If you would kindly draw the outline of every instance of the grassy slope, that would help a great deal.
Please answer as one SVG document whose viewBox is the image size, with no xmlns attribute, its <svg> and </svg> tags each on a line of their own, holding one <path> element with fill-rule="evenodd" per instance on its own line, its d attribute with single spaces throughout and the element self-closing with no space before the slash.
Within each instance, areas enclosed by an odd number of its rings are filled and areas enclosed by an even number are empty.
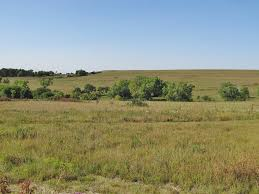
<svg viewBox="0 0 259 194">
<path fill-rule="evenodd" d="M 173 193 L 173 191 L 180 190 L 184 193 L 238 193 L 259 192 L 257 185 L 259 175 L 258 171 L 259 159 L 259 137 L 258 133 L 259 119 L 259 102 L 215 103 L 187 103 L 149 102 L 149 107 L 128 107 L 125 102 L 107 101 L 78 103 L 72 102 L 17 101 L 11 102 L 0 102 L 0 173 L 10 177 L 14 183 L 22 179 L 30 179 L 39 184 L 49 184 L 60 189 L 64 189 L 76 191 L 91 191 L 105 193 Z"/>
<path fill-rule="evenodd" d="M 138 75 L 149 76 L 159 76 L 161 79 L 169 81 L 185 81 L 190 82 L 196 85 L 194 93 L 196 95 L 208 95 L 212 96 L 217 97 L 217 92 L 219 87 L 222 82 L 226 81 L 230 81 L 240 85 L 249 86 L 252 95 L 256 95 L 256 89 L 259 85 L 259 71 L 251 70 L 252 71 L 246 70 L 235 71 L 231 70 L 155 70 L 150 71 L 105 71 L 99 74 L 83 77 L 67 78 L 63 78 L 55 79 L 54 84 L 52 87 L 54 89 L 62 90 L 66 92 L 71 92 L 73 88 L 79 86 L 83 87 L 86 83 L 90 83 L 99 86 L 110 86 L 116 81 L 122 79 L 132 79 Z M 30 84 L 33 89 L 39 87 L 39 83 L 38 78 L 18 78 L 21 79 L 26 79 L 30 81 Z M 17 79 L 16 77 L 11 79 Z"/>
</svg>

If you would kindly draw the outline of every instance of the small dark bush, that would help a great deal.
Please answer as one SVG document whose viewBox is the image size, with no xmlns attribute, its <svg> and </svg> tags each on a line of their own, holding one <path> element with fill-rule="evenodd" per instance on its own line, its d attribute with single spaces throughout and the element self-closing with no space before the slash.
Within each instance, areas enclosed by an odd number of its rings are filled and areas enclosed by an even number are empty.
<svg viewBox="0 0 259 194">
<path fill-rule="evenodd" d="M 109 93 L 110 88 L 108 87 L 103 87 L 101 86 L 97 88 L 97 92 L 98 91 L 100 95 L 107 95 L 108 91 Z"/>
<path fill-rule="evenodd" d="M 52 93 L 54 94 L 52 98 L 52 99 L 57 100 L 58 100 L 64 97 L 65 96 L 63 92 L 56 90 L 55 89 Z"/>
<path fill-rule="evenodd" d="M 97 100 L 101 97 L 100 96 L 98 92 L 92 92 L 90 93 L 85 93 L 81 94 L 80 99 L 83 100 Z"/>
<path fill-rule="evenodd" d="M 243 100 L 244 101 L 250 98 L 250 93 L 248 87 L 242 87 L 240 90 L 240 100 Z"/>
<path fill-rule="evenodd" d="M 8 78 L 6 78 L 2 80 L 2 83 L 9 84 L 10 82 Z"/>
<path fill-rule="evenodd" d="M 47 88 L 41 87 L 42 88 L 38 88 L 32 92 L 34 100 L 35 99 L 42 99 L 47 97 L 45 96 L 52 96 L 54 95 L 49 95 L 51 92 L 51 90 Z"/>
<path fill-rule="evenodd" d="M 90 84 L 86 84 L 84 87 L 83 93 L 90 93 L 96 91 L 96 87 Z"/>
<path fill-rule="evenodd" d="M 211 97 L 207 95 L 203 95 L 205 96 L 197 96 L 197 100 L 200 101 L 207 101 L 208 102 L 213 101 L 215 100 Z"/>
<path fill-rule="evenodd" d="M 72 97 L 76 99 L 79 99 L 82 93 L 81 89 L 78 87 L 76 87 L 72 92 Z"/>
</svg>

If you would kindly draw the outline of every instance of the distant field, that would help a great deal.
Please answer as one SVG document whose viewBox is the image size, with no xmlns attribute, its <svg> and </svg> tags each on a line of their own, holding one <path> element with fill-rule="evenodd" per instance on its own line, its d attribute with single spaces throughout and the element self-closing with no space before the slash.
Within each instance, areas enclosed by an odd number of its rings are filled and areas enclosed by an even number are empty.
<svg viewBox="0 0 259 194">
<path fill-rule="evenodd" d="M 171 81 L 184 81 L 193 83 L 196 87 L 194 91 L 194 96 L 201 95 L 209 95 L 218 98 L 217 92 L 219 87 L 221 83 L 226 81 L 230 81 L 236 84 L 249 87 L 252 96 L 255 96 L 256 92 L 256 88 L 259 87 L 259 71 L 251 70 L 187 70 L 154 70 L 150 71 L 105 71 L 99 74 L 82 77 L 60 78 L 54 80 L 54 85 L 50 88 L 61 90 L 68 93 L 72 91 L 74 87 L 83 87 L 86 83 L 90 83 L 99 86 L 111 86 L 115 81 L 123 79 L 132 79 L 139 75 L 148 76 L 157 76 L 164 80 Z M 38 78 L 18 78 L 28 80 L 32 89 L 39 87 L 39 83 Z M 10 78 L 13 79 L 18 79 L 16 78 Z"/>
<path fill-rule="evenodd" d="M 258 184 L 259 178 L 259 102 L 239 102 L 227 103 L 223 102 L 199 103 L 148 102 L 149 107 L 129 107 L 126 102 L 113 101 L 87 102 L 17 101 L 9 102 L 0 102 L 0 175 L 6 175 L 13 184 L 23 180 L 31 180 L 38 185 L 46 185 L 58 191 L 66 191 L 71 193 L 77 191 L 85 192 L 90 191 L 100 193 L 216 193 L 259 193 Z"/>
</svg>

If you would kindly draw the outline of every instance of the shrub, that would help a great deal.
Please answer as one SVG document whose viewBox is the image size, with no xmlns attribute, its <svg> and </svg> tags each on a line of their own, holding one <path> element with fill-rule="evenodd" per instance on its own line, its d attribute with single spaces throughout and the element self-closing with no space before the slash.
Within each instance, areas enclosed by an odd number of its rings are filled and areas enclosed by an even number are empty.
<svg viewBox="0 0 259 194">
<path fill-rule="evenodd" d="M 32 94 L 29 87 L 26 85 L 27 86 L 15 85 L 3 84 L 1 85 L 0 86 L 0 95 L 1 97 L 14 98 L 32 98 Z"/>
<path fill-rule="evenodd" d="M 248 87 L 242 87 L 240 90 L 240 100 L 243 100 L 244 101 L 250 98 L 250 93 Z"/>
<path fill-rule="evenodd" d="M 97 92 L 98 91 L 100 95 L 105 95 L 109 92 L 110 88 L 108 87 L 103 87 L 101 86 L 97 88 Z"/>
<path fill-rule="evenodd" d="M 50 98 L 54 96 L 54 94 L 51 90 L 47 88 L 41 87 L 42 88 L 38 88 L 34 91 L 33 91 L 32 95 L 33 93 L 33 98 L 36 99 L 46 99 Z"/>
<path fill-rule="evenodd" d="M 0 83 L 2 83 L 2 77 L 0 77 Z"/>
<path fill-rule="evenodd" d="M 54 90 L 53 93 L 54 94 L 52 98 L 52 99 L 57 100 L 58 100 L 64 97 L 65 96 L 63 92 L 62 91 Z"/>
<path fill-rule="evenodd" d="M 82 93 L 81 89 L 78 87 L 74 88 L 74 90 L 72 92 L 72 97 L 78 99 L 80 98 L 80 96 Z"/>
<path fill-rule="evenodd" d="M 164 82 L 157 77 L 153 78 L 138 76 L 132 81 L 131 81 L 129 86 L 130 90 L 131 93 L 134 98 L 140 98 L 148 100 L 152 99 L 152 97 L 158 97 L 162 95 L 162 90 L 164 86 Z"/>
<path fill-rule="evenodd" d="M 164 86 L 163 90 L 163 94 L 166 99 L 170 101 L 192 101 L 192 93 L 193 89 L 195 86 L 191 84 L 187 83 L 179 82 L 181 83 L 168 83 Z"/>
<path fill-rule="evenodd" d="M 47 88 L 49 86 L 53 84 L 53 78 L 44 78 L 40 80 L 40 84 L 43 88 Z"/>
<path fill-rule="evenodd" d="M 6 78 L 2 80 L 2 83 L 9 84 L 10 82 L 8 78 Z"/>
<path fill-rule="evenodd" d="M 116 96 L 120 96 L 122 100 L 123 99 L 130 99 L 131 97 L 130 89 L 129 88 L 129 83 L 131 83 L 127 80 L 123 80 L 116 82 L 111 88 L 109 92 L 109 96 L 113 97 L 114 99 Z"/>
<path fill-rule="evenodd" d="M 214 101 L 214 99 L 207 95 L 203 95 L 205 96 L 197 96 L 197 100 L 200 101 L 209 101 L 207 102 L 211 101 Z"/>
<path fill-rule="evenodd" d="M 83 100 L 97 100 L 101 97 L 100 96 L 98 92 L 92 92 L 90 93 L 85 93 L 81 94 L 80 99 Z"/>
<path fill-rule="evenodd" d="M 96 87 L 90 84 L 86 84 L 84 87 L 83 93 L 90 93 L 96 91 Z"/>
<path fill-rule="evenodd" d="M 245 101 L 246 100 L 250 97 L 249 93 L 249 89 L 246 87 L 244 87 L 240 89 L 235 85 L 229 82 L 227 82 L 222 84 L 220 89 L 219 92 L 220 96 L 226 101 L 234 101 L 241 100 Z"/>
</svg>

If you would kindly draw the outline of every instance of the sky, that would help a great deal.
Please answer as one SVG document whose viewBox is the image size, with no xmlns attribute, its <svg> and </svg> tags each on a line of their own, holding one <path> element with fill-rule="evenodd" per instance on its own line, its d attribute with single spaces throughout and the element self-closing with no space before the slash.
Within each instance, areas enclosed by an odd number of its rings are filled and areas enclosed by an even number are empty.
<svg viewBox="0 0 259 194">
<path fill-rule="evenodd" d="M 259 1 L 255 0 L 21 0 L 0 0 L 0 67 L 21 68 L 39 70 L 53 70 L 61 72 L 71 72 L 77 69 L 84 69 L 90 71 L 98 70 L 143 69 L 259 69 Z"/>
</svg>

